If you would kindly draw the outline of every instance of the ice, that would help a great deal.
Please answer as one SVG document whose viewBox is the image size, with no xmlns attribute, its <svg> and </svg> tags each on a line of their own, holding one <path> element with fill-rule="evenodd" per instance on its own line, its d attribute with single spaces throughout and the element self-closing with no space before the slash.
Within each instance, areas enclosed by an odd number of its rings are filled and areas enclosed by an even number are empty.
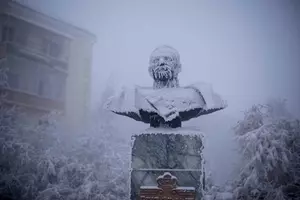
<svg viewBox="0 0 300 200">
<path fill-rule="evenodd" d="M 192 191 L 190 190 L 195 191 L 195 188 L 193 187 L 177 187 L 177 189 L 181 190 Z"/>
<path fill-rule="evenodd" d="M 207 110 L 219 108 L 223 108 L 227 107 L 227 103 L 223 100 L 222 100 L 221 96 L 214 92 L 212 88 L 212 85 L 207 83 L 201 82 L 200 82 L 195 83 L 195 84 L 187 86 L 186 88 L 192 88 L 196 90 L 198 92 L 200 92 L 205 101 L 205 105 L 204 109 Z"/>
<path fill-rule="evenodd" d="M 105 108 L 115 112 L 138 112 L 138 108 L 136 106 L 135 108 L 136 88 L 127 87 L 123 87 L 121 91 L 122 92 L 117 93 L 117 95 L 110 97 L 108 101 L 105 105 Z"/>
<path fill-rule="evenodd" d="M 165 108 L 176 108 L 178 112 L 186 111 L 204 106 L 204 102 L 197 92 L 194 89 L 190 88 L 166 88 L 154 90 L 149 88 L 144 88 L 140 87 L 137 91 L 138 91 L 138 97 L 136 103 L 137 107 L 146 111 L 155 111 L 155 109 L 148 103 L 150 102 L 156 107 L 160 109 Z"/>
<path fill-rule="evenodd" d="M 156 186 L 141 186 L 140 189 L 160 189 Z"/>
<path fill-rule="evenodd" d="M 164 173 L 164 174 L 157 177 L 157 180 L 162 179 L 166 176 L 170 176 L 171 181 L 173 179 L 177 180 L 177 177 L 173 176 L 171 173 L 167 172 Z"/>
<path fill-rule="evenodd" d="M 198 128 L 194 127 L 187 127 L 171 128 L 173 129 L 167 128 L 155 128 L 151 127 L 137 134 L 133 134 L 135 135 L 144 134 L 173 134 L 188 135 L 192 136 L 196 135 L 202 137 L 204 137 L 202 132 Z"/>
<path fill-rule="evenodd" d="M 117 113 L 135 113 L 139 118 L 139 110 L 157 113 L 166 120 L 164 121 L 170 121 L 179 115 L 179 113 L 201 108 L 203 109 L 199 115 L 212 112 L 216 110 L 225 108 L 227 105 L 218 94 L 214 93 L 210 84 L 202 83 L 197 83 L 186 87 L 154 89 L 145 87 L 141 87 L 137 86 L 133 87 L 124 87 L 121 92 L 114 96 L 109 99 L 106 105 L 106 109 L 110 110 Z"/>
</svg>

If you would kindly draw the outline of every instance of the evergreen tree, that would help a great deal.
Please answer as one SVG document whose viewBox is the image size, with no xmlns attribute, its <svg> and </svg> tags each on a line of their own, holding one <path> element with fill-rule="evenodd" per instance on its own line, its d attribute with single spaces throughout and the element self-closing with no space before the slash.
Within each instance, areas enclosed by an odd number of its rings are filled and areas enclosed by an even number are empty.
<svg viewBox="0 0 300 200">
<path fill-rule="evenodd" d="M 285 101 L 277 100 L 273 100 L 265 105 L 256 105 L 245 112 L 244 119 L 238 122 L 234 130 L 238 141 L 240 145 L 240 152 L 243 157 L 240 174 L 236 184 L 235 194 L 237 199 L 257 199 L 274 200 L 295 199 L 300 196 L 299 177 L 300 168 L 299 167 L 300 161 L 299 157 L 300 137 L 300 124 L 298 119 L 294 119 L 287 110 Z"/>
</svg>

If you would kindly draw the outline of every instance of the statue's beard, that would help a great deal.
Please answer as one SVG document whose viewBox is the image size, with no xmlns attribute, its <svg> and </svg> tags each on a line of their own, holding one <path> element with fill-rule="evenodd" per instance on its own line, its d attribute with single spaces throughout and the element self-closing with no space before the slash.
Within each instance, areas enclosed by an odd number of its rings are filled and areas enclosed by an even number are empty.
<svg viewBox="0 0 300 200">
<path fill-rule="evenodd" d="M 174 76 L 173 77 L 173 72 L 172 68 L 168 65 L 165 64 L 165 65 L 156 66 L 152 71 L 152 74 L 155 81 L 167 82 L 168 81 L 172 80 Z"/>
<path fill-rule="evenodd" d="M 163 64 L 159 65 L 153 65 L 150 67 L 150 71 L 149 71 L 154 80 L 153 87 L 155 89 L 166 88 L 170 88 L 179 87 L 179 83 L 177 78 L 177 74 L 175 74 L 174 69 L 171 65 L 166 64 Z"/>
</svg>

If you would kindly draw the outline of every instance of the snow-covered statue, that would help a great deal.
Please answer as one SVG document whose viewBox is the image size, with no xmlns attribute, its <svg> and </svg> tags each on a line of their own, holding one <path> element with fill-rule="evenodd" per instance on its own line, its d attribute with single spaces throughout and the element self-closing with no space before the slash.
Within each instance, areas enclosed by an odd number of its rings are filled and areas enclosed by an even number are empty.
<svg viewBox="0 0 300 200">
<path fill-rule="evenodd" d="M 153 51 L 150 57 L 148 70 L 150 75 L 154 81 L 153 88 L 141 87 L 137 86 L 133 88 L 126 88 L 118 95 L 113 97 L 108 101 L 107 108 L 112 111 L 118 114 L 127 116 L 134 119 L 145 123 L 149 123 L 151 127 L 167 127 L 176 128 L 181 127 L 181 122 L 220 110 L 226 107 L 226 105 L 219 95 L 215 94 L 209 84 L 199 83 L 184 87 L 180 87 L 179 84 L 178 75 L 181 70 L 180 55 L 175 49 L 169 46 L 160 46 Z"/>
<path fill-rule="evenodd" d="M 141 186 L 154 186 L 158 176 L 168 172 L 177 177 L 179 186 L 194 187 L 196 192 L 196 200 L 202 199 L 203 195 L 203 157 L 202 152 L 203 148 L 201 131 L 188 128 L 180 128 L 183 121 L 220 110 L 226 107 L 225 103 L 218 94 L 215 94 L 209 84 L 202 83 L 198 83 L 184 87 L 180 87 L 178 77 L 181 70 L 181 66 L 179 53 L 173 48 L 169 46 L 162 46 L 155 49 L 150 56 L 148 71 L 153 80 L 153 87 L 144 87 L 136 86 L 132 88 L 125 88 L 118 94 L 110 98 L 107 104 L 107 108 L 115 113 L 129 117 L 135 120 L 150 124 L 150 128 L 140 133 L 133 135 L 131 158 L 130 199 L 133 200 L 139 199 L 138 197 Z"/>
</svg>

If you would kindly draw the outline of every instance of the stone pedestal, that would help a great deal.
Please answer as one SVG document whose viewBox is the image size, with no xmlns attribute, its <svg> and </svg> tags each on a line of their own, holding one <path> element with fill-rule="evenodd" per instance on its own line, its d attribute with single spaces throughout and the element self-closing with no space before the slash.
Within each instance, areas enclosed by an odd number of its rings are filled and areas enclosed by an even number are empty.
<svg viewBox="0 0 300 200">
<path fill-rule="evenodd" d="M 200 200 L 202 197 L 203 182 L 202 178 L 203 174 L 203 159 L 202 152 L 203 146 L 201 133 L 198 131 L 180 128 L 174 129 L 158 129 L 152 128 L 140 134 L 133 136 L 131 163 L 131 183 L 130 200 L 138 200 L 139 191 L 141 186 L 156 186 L 156 178 L 166 172 L 170 173 L 178 178 L 178 186 L 185 187 L 194 187 L 196 190 L 196 199 Z"/>
</svg>

